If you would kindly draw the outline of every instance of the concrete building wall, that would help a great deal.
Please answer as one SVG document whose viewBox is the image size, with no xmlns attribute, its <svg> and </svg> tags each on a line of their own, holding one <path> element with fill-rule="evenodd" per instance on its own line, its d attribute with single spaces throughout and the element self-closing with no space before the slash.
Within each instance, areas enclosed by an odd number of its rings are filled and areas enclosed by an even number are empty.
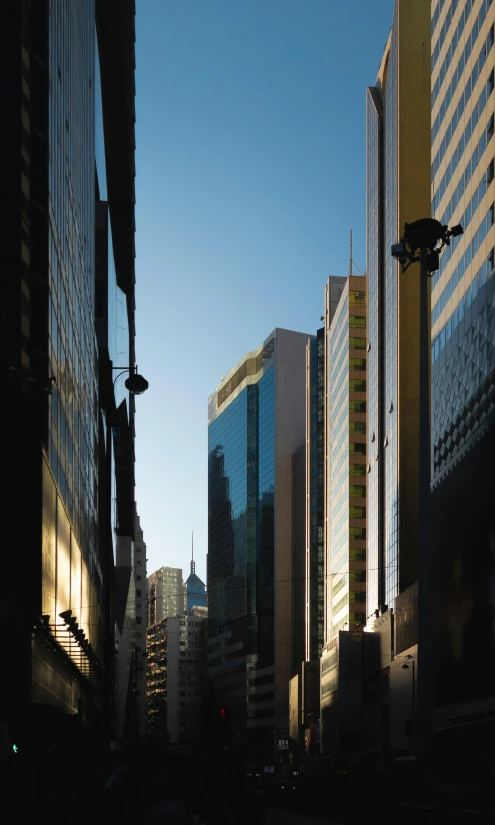
<svg viewBox="0 0 495 825">
<path fill-rule="evenodd" d="M 274 568 L 275 590 L 275 715 L 276 725 L 288 728 L 287 686 L 292 675 L 292 582 L 292 520 L 289 516 L 292 508 L 292 492 L 291 473 L 292 455 L 304 439 L 305 431 L 305 372 L 307 335 L 277 329 L 276 398 L 276 466 L 275 501 L 275 564 Z"/>
</svg>

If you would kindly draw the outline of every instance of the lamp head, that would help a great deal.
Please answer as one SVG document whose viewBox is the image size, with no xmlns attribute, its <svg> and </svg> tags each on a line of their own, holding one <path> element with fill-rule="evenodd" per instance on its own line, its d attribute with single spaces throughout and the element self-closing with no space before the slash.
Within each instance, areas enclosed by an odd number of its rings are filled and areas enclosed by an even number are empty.
<svg viewBox="0 0 495 825">
<path fill-rule="evenodd" d="M 443 240 L 449 227 L 443 225 L 438 221 L 432 218 L 423 218 L 409 224 L 405 224 L 404 240 L 413 256 L 419 249 L 425 249 L 433 251 L 439 241 Z"/>
<path fill-rule="evenodd" d="M 149 385 L 148 381 L 141 375 L 137 373 L 131 373 L 129 377 L 125 380 L 125 386 L 130 393 L 134 395 L 139 395 L 143 393 L 148 389 Z"/>
</svg>

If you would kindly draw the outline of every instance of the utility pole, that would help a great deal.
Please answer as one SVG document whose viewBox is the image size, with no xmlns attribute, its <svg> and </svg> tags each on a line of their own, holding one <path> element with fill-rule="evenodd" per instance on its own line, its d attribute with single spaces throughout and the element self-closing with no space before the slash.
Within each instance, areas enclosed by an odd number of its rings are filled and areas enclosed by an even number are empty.
<svg viewBox="0 0 495 825">
<path fill-rule="evenodd" d="M 453 238 L 463 234 L 462 226 L 458 225 L 451 228 L 432 218 L 425 218 L 405 225 L 403 238 L 391 247 L 391 253 L 401 265 L 403 275 L 413 262 L 420 262 L 420 283 L 419 392 L 419 502 L 418 549 L 418 602 L 419 606 L 418 627 L 418 663 L 421 656 L 418 673 L 417 736 L 415 713 L 413 713 L 413 747 L 422 763 L 425 773 L 430 774 L 432 769 L 434 690 L 433 606 L 434 602 L 433 581 L 431 569 L 430 538 L 431 430 L 430 395 L 430 288 L 429 277 L 440 268 L 440 254 Z M 415 689 L 415 675 L 413 662 L 413 692 Z M 413 695 L 414 711 L 417 705 Z"/>
</svg>

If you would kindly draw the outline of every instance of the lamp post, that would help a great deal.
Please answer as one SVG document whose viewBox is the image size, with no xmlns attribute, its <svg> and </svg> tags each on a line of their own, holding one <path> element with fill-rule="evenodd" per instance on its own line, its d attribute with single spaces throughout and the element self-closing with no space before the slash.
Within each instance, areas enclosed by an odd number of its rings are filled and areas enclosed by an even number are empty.
<svg viewBox="0 0 495 825">
<path fill-rule="evenodd" d="M 420 307 L 419 364 L 419 519 L 418 534 L 419 592 L 419 648 L 421 652 L 421 666 L 418 683 L 418 726 L 419 754 L 426 762 L 430 761 L 432 748 L 433 684 L 432 619 L 431 613 L 433 599 L 429 545 L 430 526 L 431 436 L 430 393 L 430 336 L 429 277 L 440 268 L 440 255 L 444 248 L 450 245 L 451 239 L 464 233 L 460 224 L 451 228 L 432 218 L 424 218 L 405 225 L 403 238 L 391 247 L 391 254 L 401 265 L 403 275 L 412 263 L 420 262 Z"/>
<path fill-rule="evenodd" d="M 412 671 L 412 724 L 411 747 L 412 756 L 416 756 L 416 746 L 415 748 L 416 740 L 415 730 L 416 724 L 415 703 L 415 661 L 412 655 L 407 655 L 406 658 L 411 664 L 409 665 L 407 662 L 402 665 L 402 670 L 409 670 L 411 665 Z"/>
</svg>

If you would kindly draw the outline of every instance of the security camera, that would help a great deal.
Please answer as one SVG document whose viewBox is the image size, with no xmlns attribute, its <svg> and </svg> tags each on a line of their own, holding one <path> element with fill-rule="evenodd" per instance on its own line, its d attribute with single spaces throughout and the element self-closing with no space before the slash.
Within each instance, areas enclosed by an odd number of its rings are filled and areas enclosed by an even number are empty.
<svg viewBox="0 0 495 825">
<path fill-rule="evenodd" d="M 392 256 L 402 262 L 406 257 L 406 251 L 407 253 L 405 242 L 402 240 L 397 243 L 393 244 L 391 248 L 391 252 Z"/>
</svg>

